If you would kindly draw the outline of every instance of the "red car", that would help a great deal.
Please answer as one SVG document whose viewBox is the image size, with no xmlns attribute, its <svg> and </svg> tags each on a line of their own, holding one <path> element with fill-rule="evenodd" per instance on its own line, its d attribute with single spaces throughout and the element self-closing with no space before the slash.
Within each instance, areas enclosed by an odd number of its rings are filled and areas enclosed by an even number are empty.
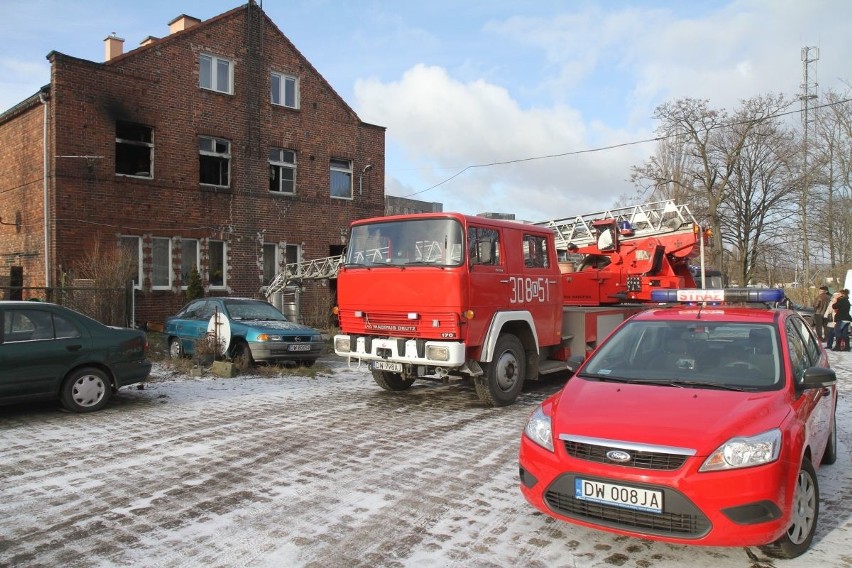
<svg viewBox="0 0 852 568">
<path fill-rule="evenodd" d="M 764 546 L 768 554 L 791 559 L 807 551 L 814 536 L 819 512 L 819 491 L 815 468 L 836 461 L 836 377 L 826 353 L 809 325 L 794 311 L 742 304 L 748 301 L 780 302 L 781 289 L 668 291 L 687 303 L 651 308 L 623 322 L 578 369 L 562 390 L 544 401 L 531 416 L 523 432 L 519 453 L 521 492 L 532 505 L 556 519 L 629 536 L 703 546 Z M 669 301 L 666 294 L 655 299 Z"/>
</svg>

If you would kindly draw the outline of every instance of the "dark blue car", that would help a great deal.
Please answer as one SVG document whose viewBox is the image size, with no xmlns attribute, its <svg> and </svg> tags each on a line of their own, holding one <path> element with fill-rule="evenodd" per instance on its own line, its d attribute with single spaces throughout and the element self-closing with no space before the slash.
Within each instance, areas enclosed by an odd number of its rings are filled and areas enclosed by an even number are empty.
<svg viewBox="0 0 852 568">
<path fill-rule="evenodd" d="M 227 326 L 220 325 L 219 330 L 226 330 L 220 340 L 227 344 L 225 355 L 240 369 L 250 368 L 255 362 L 292 362 L 308 366 L 313 365 L 324 350 L 324 342 L 319 330 L 291 321 L 275 307 L 267 302 L 258 299 L 222 297 L 209 297 L 191 301 L 174 316 L 167 318 L 164 329 L 171 358 L 177 358 L 195 353 L 196 341 L 208 339 L 212 321 L 217 314 L 227 321 Z"/>
</svg>

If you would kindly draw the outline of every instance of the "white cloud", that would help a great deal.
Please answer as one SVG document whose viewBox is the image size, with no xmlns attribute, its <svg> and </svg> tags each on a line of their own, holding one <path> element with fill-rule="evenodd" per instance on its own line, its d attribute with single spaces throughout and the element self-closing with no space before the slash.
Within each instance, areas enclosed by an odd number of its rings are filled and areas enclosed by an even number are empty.
<svg viewBox="0 0 852 568">
<path fill-rule="evenodd" d="M 409 161 L 420 167 L 429 167 L 421 178 L 423 186 L 408 192 L 420 191 L 449 178 L 470 166 L 516 161 L 512 163 L 470 168 L 438 188 L 412 196 L 418 199 L 444 202 L 447 210 L 463 207 L 466 213 L 489 211 L 514 212 L 520 217 L 537 220 L 586 212 L 589 207 L 602 208 L 630 187 L 624 182 L 631 163 L 637 162 L 637 156 L 629 150 L 528 160 L 532 158 L 580 151 L 588 148 L 585 140 L 590 137 L 614 138 L 604 125 L 597 125 L 591 134 L 576 110 L 565 106 L 523 109 L 504 88 L 480 80 L 462 83 L 449 76 L 445 68 L 418 65 L 406 71 L 399 81 L 385 84 L 375 79 L 358 81 L 354 91 L 360 116 L 369 122 L 388 126 L 387 137 L 406 152 Z M 390 179 L 396 174 L 388 170 L 388 194 L 404 191 L 412 184 Z"/>
</svg>

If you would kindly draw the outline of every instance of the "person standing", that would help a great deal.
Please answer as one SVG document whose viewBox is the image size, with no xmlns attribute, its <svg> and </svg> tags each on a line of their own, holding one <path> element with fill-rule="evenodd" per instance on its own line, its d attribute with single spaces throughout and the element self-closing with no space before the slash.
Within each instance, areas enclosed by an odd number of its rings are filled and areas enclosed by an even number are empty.
<svg viewBox="0 0 852 568">
<path fill-rule="evenodd" d="M 824 314 L 829 305 L 828 287 L 823 285 L 819 288 L 819 292 L 813 303 L 813 325 L 820 342 L 825 342 L 827 335 L 827 328 Z"/>
<path fill-rule="evenodd" d="M 840 296 L 832 305 L 835 310 L 835 324 L 832 342 L 830 338 L 829 342 L 834 344 L 834 350 L 848 349 L 848 343 L 844 342 L 842 348 L 840 338 L 847 333 L 847 328 L 852 320 L 850 313 L 849 289 L 841 289 Z"/>
</svg>

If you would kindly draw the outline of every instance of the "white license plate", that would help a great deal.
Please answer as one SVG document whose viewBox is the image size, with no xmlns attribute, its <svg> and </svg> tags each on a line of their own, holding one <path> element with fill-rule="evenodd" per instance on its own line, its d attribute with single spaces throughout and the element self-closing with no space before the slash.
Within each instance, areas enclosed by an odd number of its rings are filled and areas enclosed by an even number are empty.
<svg viewBox="0 0 852 568">
<path fill-rule="evenodd" d="M 291 344 L 288 348 L 289 351 L 310 351 L 311 349 L 311 345 L 307 344 Z"/>
<path fill-rule="evenodd" d="M 397 363 L 384 361 L 374 361 L 372 364 L 372 369 L 400 373 L 403 371 L 403 366 L 401 363 Z"/>
<path fill-rule="evenodd" d="M 650 490 L 633 487 L 575 478 L 575 499 L 611 505 L 619 507 L 662 514 L 663 508 L 663 495 L 661 491 Z"/>
</svg>

